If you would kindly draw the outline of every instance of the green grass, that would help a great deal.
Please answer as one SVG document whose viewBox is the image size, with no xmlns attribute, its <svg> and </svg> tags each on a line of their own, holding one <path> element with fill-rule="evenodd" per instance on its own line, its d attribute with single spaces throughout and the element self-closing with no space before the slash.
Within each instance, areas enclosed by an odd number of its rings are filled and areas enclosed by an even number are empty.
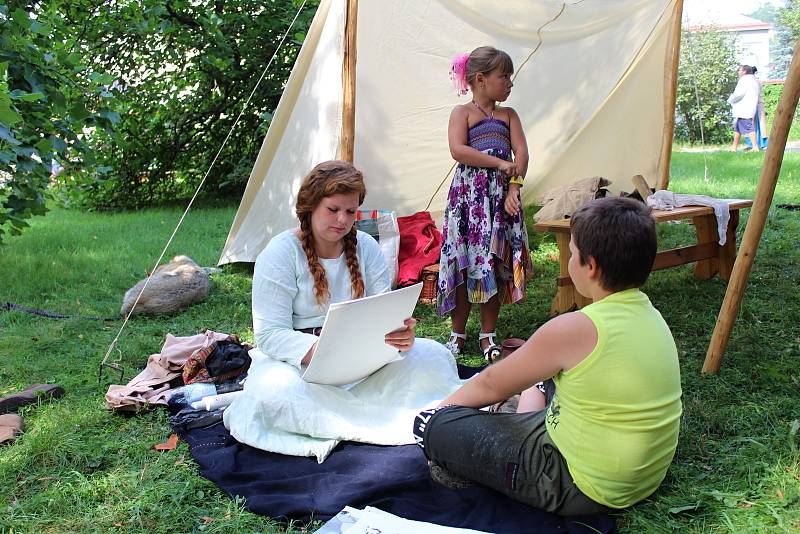
<svg viewBox="0 0 800 534">
<path fill-rule="evenodd" d="M 706 378 L 699 374 L 726 285 L 721 280 L 695 281 L 691 265 L 654 273 L 644 288 L 673 329 L 681 357 L 684 409 L 678 453 L 664 483 L 654 496 L 618 516 L 622 532 L 797 532 L 800 528 L 800 329 L 800 254 L 794 240 L 800 233 L 800 214 L 773 207 L 720 375 Z M 119 327 L 120 321 L 53 320 L 15 312 L 0 312 L 0 396 L 37 382 L 59 382 L 67 388 L 64 399 L 22 409 L 28 431 L 12 446 L 0 447 L 0 532 L 284 532 L 284 527 L 244 510 L 242 501 L 232 501 L 200 475 L 184 443 L 174 451 L 158 453 L 150 448 L 168 437 L 170 430 L 163 410 L 131 417 L 106 412 L 103 395 L 111 379 L 98 386 L 97 367 Z M 0 300 L 74 315 L 107 317 L 118 313 L 123 292 L 149 271 L 180 215 L 178 208 L 107 214 L 55 210 L 0 249 Z M 126 381 L 142 368 L 148 355 L 159 350 L 166 333 L 189 336 L 207 328 L 236 334 L 252 342 L 249 301 L 250 268 L 236 265 L 212 276 L 213 288 L 207 300 L 172 318 L 134 319 L 126 328 L 114 356 L 126 369 Z M 703 153 L 674 153 L 671 190 L 727 197 L 753 198 L 763 155 L 719 153 L 707 154 L 708 174 L 705 178 Z M 499 336 L 524 336 L 547 320 L 557 269 L 553 236 L 536 234 L 530 237 L 536 272 L 528 288 L 527 304 L 502 308 Z M 191 213 L 167 255 L 188 254 L 205 266 L 215 264 L 236 208 L 201 208 Z M 800 154 L 787 154 L 774 203 L 800 204 Z M 420 333 L 444 341 L 450 321 L 438 318 L 430 307 L 419 306 Z M 659 227 L 663 247 L 691 241 L 694 228 L 683 223 Z M 468 328 L 473 336 L 465 362 L 480 363 L 476 344 L 477 318 L 474 313 Z"/>
<path fill-rule="evenodd" d="M 732 153 L 725 150 L 717 152 L 700 153 L 682 152 L 673 152 L 671 173 L 670 190 L 680 193 L 702 194 L 719 197 L 734 198 L 753 198 L 759 181 L 764 153 Z M 800 202 L 800 153 L 789 152 L 785 154 L 780 176 L 776 186 L 773 204 L 788 204 Z"/>
</svg>

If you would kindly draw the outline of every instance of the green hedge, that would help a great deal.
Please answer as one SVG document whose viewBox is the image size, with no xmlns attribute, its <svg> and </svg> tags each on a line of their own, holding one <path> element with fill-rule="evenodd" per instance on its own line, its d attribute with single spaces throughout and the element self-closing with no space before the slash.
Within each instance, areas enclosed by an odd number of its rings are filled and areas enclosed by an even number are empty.
<svg viewBox="0 0 800 534">
<path fill-rule="evenodd" d="M 783 84 L 763 84 L 763 100 L 767 120 L 768 134 L 771 129 L 773 120 L 783 89 Z M 800 119 L 796 112 L 789 134 L 789 140 L 800 140 Z"/>
</svg>

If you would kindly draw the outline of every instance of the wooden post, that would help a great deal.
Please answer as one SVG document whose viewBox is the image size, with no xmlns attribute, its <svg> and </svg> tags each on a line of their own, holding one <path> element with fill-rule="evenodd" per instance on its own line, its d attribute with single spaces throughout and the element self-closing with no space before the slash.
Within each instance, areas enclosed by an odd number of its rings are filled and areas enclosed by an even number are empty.
<svg viewBox="0 0 800 534">
<path fill-rule="evenodd" d="M 702 370 L 705 374 L 715 374 L 719 372 L 723 355 L 739 310 L 748 278 L 751 271 L 761 236 L 763 232 L 779 174 L 789 131 L 800 94 L 800 40 L 794 47 L 793 55 L 779 104 L 776 111 L 758 187 L 751 212 L 714 330 Z"/>
<path fill-rule="evenodd" d="M 341 159 L 352 163 L 354 154 L 355 118 L 356 80 L 357 34 L 357 24 L 358 0 L 348 0 L 346 13 L 342 78 L 343 88 L 342 130 L 339 153 Z"/>
<path fill-rule="evenodd" d="M 717 225 L 717 220 L 715 215 L 713 213 L 705 215 L 699 216 L 692 218 L 692 223 L 694 227 L 698 244 L 704 244 L 708 243 L 713 244 L 715 248 L 719 247 L 718 243 L 719 239 Z M 698 279 L 709 279 L 719 271 L 719 254 L 718 252 L 711 257 L 697 261 L 695 266 L 694 277 Z"/>
<path fill-rule="evenodd" d="M 655 185 L 656 190 L 667 189 L 669 184 L 671 159 L 675 124 L 675 111 L 677 90 L 678 70 L 680 55 L 681 28 L 683 0 L 677 0 L 675 8 L 675 16 L 673 30 L 673 41 L 672 48 L 673 54 L 671 70 L 669 91 L 665 100 L 664 114 L 665 113 L 664 135 L 660 160 L 660 172 Z"/>
</svg>

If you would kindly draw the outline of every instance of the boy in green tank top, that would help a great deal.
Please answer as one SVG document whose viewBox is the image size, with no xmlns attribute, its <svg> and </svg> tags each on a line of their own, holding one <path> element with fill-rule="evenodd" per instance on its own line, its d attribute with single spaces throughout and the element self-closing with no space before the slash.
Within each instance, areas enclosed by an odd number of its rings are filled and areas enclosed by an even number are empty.
<svg viewBox="0 0 800 534">
<path fill-rule="evenodd" d="M 563 515 L 589 514 L 628 507 L 652 494 L 663 479 L 675 453 L 681 410 L 681 391 L 677 349 L 667 324 L 639 287 L 647 281 L 657 250 L 655 223 L 648 208 L 641 202 L 623 198 L 603 198 L 590 202 L 572 214 L 569 272 L 576 289 L 594 302 L 576 312 L 559 315 L 538 329 L 523 346 L 503 361 L 490 366 L 441 403 L 438 408 L 418 414 L 413 431 L 430 462 L 433 478 L 454 488 L 476 481 L 532 506 Z M 492 413 L 480 410 L 521 392 L 517 413 Z M 546 381 L 547 397 L 536 384 Z"/>
</svg>

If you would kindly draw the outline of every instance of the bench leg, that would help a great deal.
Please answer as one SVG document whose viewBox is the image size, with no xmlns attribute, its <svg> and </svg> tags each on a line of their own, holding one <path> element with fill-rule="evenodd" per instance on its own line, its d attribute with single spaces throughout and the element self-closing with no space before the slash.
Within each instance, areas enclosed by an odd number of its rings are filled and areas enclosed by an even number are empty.
<svg viewBox="0 0 800 534">
<path fill-rule="evenodd" d="M 698 244 L 707 243 L 718 243 L 718 237 L 716 218 L 714 214 L 704 215 L 692 218 L 696 233 Z M 700 279 L 709 279 L 719 271 L 719 264 L 718 257 L 713 257 L 708 259 L 697 261 L 694 274 L 695 278 Z"/>
<path fill-rule="evenodd" d="M 582 307 L 591 303 L 591 299 L 581 295 L 574 286 L 569 276 L 568 268 L 568 264 L 570 257 L 569 245 L 570 235 L 560 232 L 556 234 L 556 239 L 559 251 L 559 277 L 557 281 L 557 291 L 552 303 L 550 313 L 554 315 L 574 310 Z"/>
<path fill-rule="evenodd" d="M 736 232 L 739 221 L 739 211 L 735 210 L 730 213 L 730 219 L 727 227 L 726 236 L 726 244 L 719 247 L 719 256 L 718 260 L 719 270 L 719 274 L 722 279 L 726 281 L 730 279 L 737 253 L 736 248 Z"/>
</svg>

